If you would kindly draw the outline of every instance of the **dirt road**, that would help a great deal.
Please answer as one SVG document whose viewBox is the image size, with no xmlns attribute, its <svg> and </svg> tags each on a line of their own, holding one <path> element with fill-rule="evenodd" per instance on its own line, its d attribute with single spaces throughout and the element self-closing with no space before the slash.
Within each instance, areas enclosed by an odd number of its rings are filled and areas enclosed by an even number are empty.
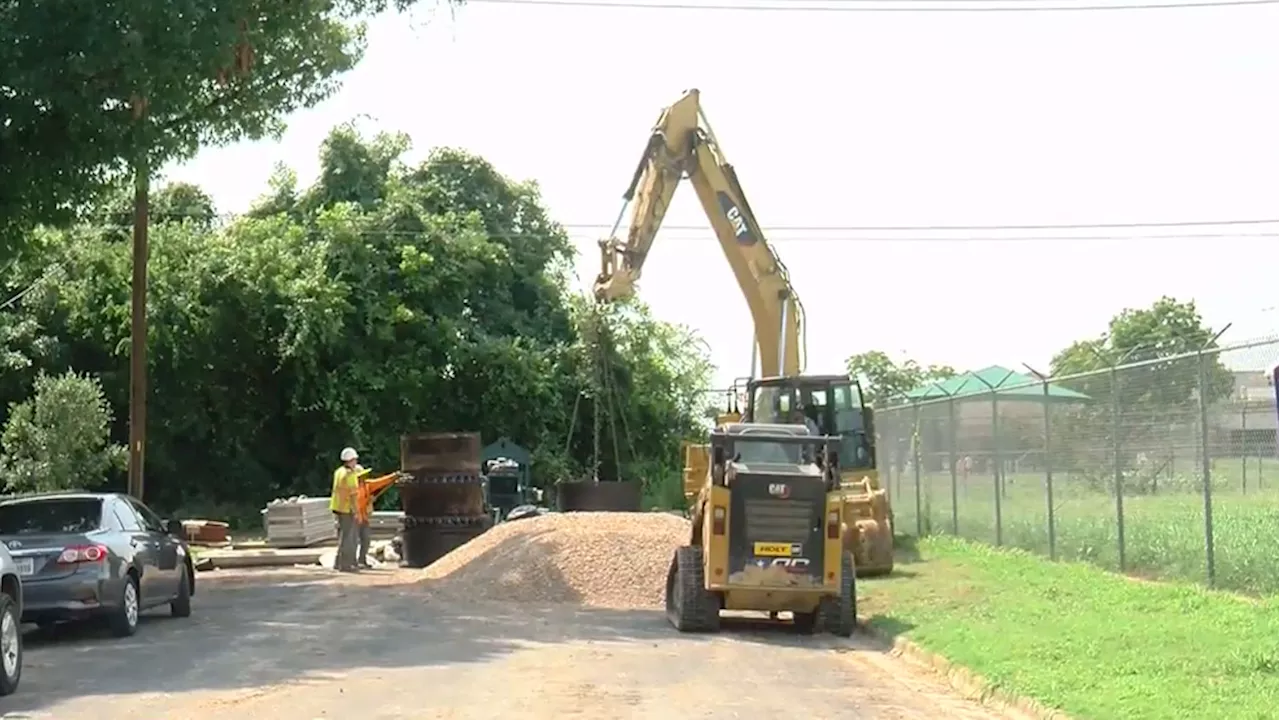
<svg viewBox="0 0 1280 720">
<path fill-rule="evenodd" d="M 899 664 L 866 643 L 823 636 L 799 637 L 764 623 L 737 622 L 715 637 L 677 635 L 657 612 L 436 602 L 410 571 L 389 571 L 352 578 L 318 570 L 202 574 L 191 619 L 170 619 L 165 609 L 147 614 L 136 637 L 122 641 L 74 628 L 29 633 L 24 676 L 18 694 L 0 701 L 0 716 L 65 720 L 236 718 L 240 720 L 391 719 L 584 718 L 688 719 L 775 718 L 973 720 L 1006 717 L 952 696 L 937 679 Z"/>
</svg>

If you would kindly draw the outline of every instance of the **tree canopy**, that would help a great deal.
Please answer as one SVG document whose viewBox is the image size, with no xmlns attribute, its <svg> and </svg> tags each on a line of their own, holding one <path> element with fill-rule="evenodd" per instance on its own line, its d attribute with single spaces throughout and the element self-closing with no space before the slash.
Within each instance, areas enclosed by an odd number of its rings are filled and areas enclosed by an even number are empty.
<svg viewBox="0 0 1280 720">
<path fill-rule="evenodd" d="M 191 156 L 200 145 L 277 134 L 288 112 L 315 104 L 336 91 L 339 75 L 352 68 L 364 52 L 364 28 L 359 19 L 392 4 L 383 0 L 174 0 L 162 6 L 117 0 L 86 3 L 0 2 L 0 168 L 0 258 L 12 253 L 36 223 L 62 225 L 98 207 L 95 202 L 129 163 L 152 167 Z M 394 5 L 403 10 L 414 0 L 395 0 Z"/>
<path fill-rule="evenodd" d="M 12 406 L 0 436 L 0 471 L 10 487 L 24 491 L 45 491 L 62 489 L 69 477 L 86 478 L 88 484 L 104 480 L 110 471 L 123 469 L 127 460 L 124 447 L 108 443 L 112 413 L 97 379 L 68 372 L 59 376 L 38 375 L 36 379 L 33 398 Z"/>
<path fill-rule="evenodd" d="M 1199 361 L 1185 355 L 1216 348 L 1215 332 L 1205 324 L 1193 300 L 1180 301 L 1164 295 L 1147 308 L 1126 308 L 1112 318 L 1105 333 L 1095 338 L 1077 341 L 1055 354 L 1051 363 L 1052 374 L 1057 377 L 1097 372 L 1115 365 L 1142 365 L 1125 369 L 1115 392 L 1123 393 L 1124 403 L 1152 408 L 1174 408 L 1192 401 L 1199 381 Z M 1231 376 L 1214 352 L 1206 357 L 1206 395 L 1211 402 L 1230 392 L 1233 384 Z M 1106 401 L 1112 393 L 1108 376 L 1100 375 L 1066 381 L 1067 385 L 1100 401 Z"/>
<path fill-rule="evenodd" d="M 282 168 L 251 213 L 220 223 L 208 223 L 207 197 L 188 185 L 158 191 L 177 210 L 157 216 L 152 232 L 149 341 L 150 388 L 147 500 L 166 508 L 214 514 L 251 513 L 272 497 L 300 492 L 322 494 L 338 448 L 354 444 L 376 467 L 396 467 L 401 433 L 434 430 L 479 431 L 488 441 L 504 435 L 535 451 L 534 475 L 542 482 L 584 474 L 591 460 L 593 413 L 612 409 L 620 443 L 601 442 L 601 477 L 669 478 L 678 483 L 680 441 L 695 433 L 710 367 L 687 330 L 657 322 L 639 302 L 598 309 L 570 294 L 567 280 L 573 249 L 562 227 L 549 217 L 534 183 L 509 181 L 485 160 L 458 149 L 436 148 L 418 165 L 403 164 L 408 139 L 393 134 L 364 138 L 347 125 L 335 129 L 321 148 L 321 173 L 313 186 L 300 190 L 292 173 Z M 38 373 L 73 369 L 98 376 L 117 419 L 128 416 L 129 246 L 98 225 L 82 224 L 66 230 L 39 229 L 27 235 L 27 251 L 10 275 L 0 280 L 0 296 L 32 288 L 0 316 L 0 406 L 28 398 Z M 589 331 L 600 314 L 610 342 L 600 348 Z M 128 435 L 123 421 L 115 420 L 112 435 L 118 441 Z M 598 388 L 608 385 L 613 404 L 600 401 Z"/>
<path fill-rule="evenodd" d="M 1146 308 L 1125 308 L 1111 319 L 1105 334 L 1073 343 L 1056 354 L 1050 364 L 1057 383 L 1092 397 L 1092 403 L 1067 408 L 1055 417 L 1056 463 L 1082 471 L 1090 484 L 1113 491 L 1116 467 L 1126 476 L 1126 492 L 1154 492 L 1158 471 L 1181 453 L 1196 452 L 1195 430 L 1199 422 L 1198 395 L 1203 384 L 1205 400 L 1211 404 L 1230 394 L 1235 380 L 1216 352 L 1196 353 L 1216 349 L 1215 332 L 1205 324 L 1194 301 L 1181 301 L 1165 296 Z M 1154 468 L 1138 468 L 1140 456 L 1163 458 Z"/>
<path fill-rule="evenodd" d="M 902 398 L 909 392 L 924 385 L 952 377 L 957 373 L 950 366 L 940 365 L 922 366 L 910 358 L 896 363 L 887 353 L 877 350 L 871 350 L 850 356 L 846 361 L 847 370 L 851 377 L 859 380 L 867 404 L 879 407 Z"/>
</svg>

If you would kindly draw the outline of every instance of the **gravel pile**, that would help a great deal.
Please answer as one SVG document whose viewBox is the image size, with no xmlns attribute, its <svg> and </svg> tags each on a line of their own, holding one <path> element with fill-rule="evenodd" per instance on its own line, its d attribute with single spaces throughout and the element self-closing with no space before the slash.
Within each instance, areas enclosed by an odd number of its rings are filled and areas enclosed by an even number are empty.
<svg viewBox="0 0 1280 720">
<path fill-rule="evenodd" d="M 433 591 L 457 599 L 568 603 L 617 608 L 662 607 L 667 569 L 675 548 L 688 542 L 691 525 L 684 518 L 667 513 L 590 513 L 551 514 L 501 524 L 448 554 L 423 570 Z"/>
</svg>

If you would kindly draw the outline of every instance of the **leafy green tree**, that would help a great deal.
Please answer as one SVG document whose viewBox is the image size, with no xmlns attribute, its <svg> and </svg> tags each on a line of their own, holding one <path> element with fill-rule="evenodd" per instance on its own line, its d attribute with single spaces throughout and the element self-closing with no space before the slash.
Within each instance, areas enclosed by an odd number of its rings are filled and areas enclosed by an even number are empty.
<svg viewBox="0 0 1280 720">
<path fill-rule="evenodd" d="M 956 373 L 953 368 L 943 365 L 922 366 L 912 359 L 896 362 L 884 351 L 872 350 L 850 356 L 846 361 L 848 374 L 860 382 L 866 402 L 877 407 L 882 407 L 902 398 L 909 392 L 927 384 L 953 377 Z"/>
<path fill-rule="evenodd" d="M 364 139 L 341 126 L 323 148 L 319 180 L 306 189 L 283 167 L 252 212 L 229 223 L 159 222 L 154 226 L 149 301 L 150 389 L 147 500 L 178 514 L 220 516 L 250 522 L 263 503 L 282 494 L 324 494 L 337 449 L 352 444 L 376 467 L 395 467 L 400 434 L 433 430 L 479 430 L 487 440 L 503 434 L 535 452 L 534 476 L 542 484 L 579 475 L 590 458 L 596 350 L 583 335 L 594 308 L 569 293 L 566 270 L 574 250 L 562 228 L 549 218 L 534 183 L 506 179 L 486 161 L 459 150 L 439 149 L 413 168 L 387 153 L 379 138 Z M 118 418 L 128 403 L 129 246 L 92 225 L 62 231 L 42 230 L 29 236 L 24 257 L 1 282 L 25 283 L 54 267 L 60 275 L 0 314 L 0 327 L 18 371 L 0 374 L 0 403 L 27 398 L 35 374 L 75 368 L 98 376 Z M 639 303 L 607 310 L 613 341 L 609 366 L 618 402 L 613 410 L 629 430 L 601 461 L 607 475 L 654 479 L 659 485 L 679 470 L 679 437 L 694 427 L 708 363 L 687 331 L 658 322 Z M 116 420 L 112 437 L 127 438 L 126 423 Z"/>
<path fill-rule="evenodd" d="M 361 136 L 353 123 L 346 123 L 334 129 L 322 143 L 320 151 L 321 177 L 300 202 L 305 212 L 334 206 L 339 203 L 353 203 L 362 210 L 370 210 L 386 196 L 393 169 L 397 169 L 401 156 L 412 146 L 409 137 L 402 133 L 378 133 L 373 139 L 367 141 Z"/>
<path fill-rule="evenodd" d="M 1141 363 L 1141 367 L 1127 368 L 1120 379 L 1127 389 L 1117 388 L 1126 403 L 1151 407 L 1174 408 L 1194 401 L 1200 364 L 1195 358 L 1177 358 L 1202 350 L 1214 350 L 1218 346 L 1212 341 L 1215 332 L 1205 324 L 1193 300 L 1181 301 L 1165 296 L 1144 309 L 1124 309 L 1110 320 L 1106 333 L 1097 338 L 1075 342 L 1055 355 L 1051 363 L 1053 376 L 1066 376 L 1099 372 L 1115 365 L 1131 365 Z M 1215 352 L 1206 353 L 1207 398 L 1212 402 L 1231 392 L 1233 382 L 1231 374 L 1221 363 Z M 1068 384 L 1097 400 L 1107 400 L 1111 392 L 1108 377 L 1099 376 L 1069 380 Z"/>
<path fill-rule="evenodd" d="M 216 205 L 211 197 L 196 185 L 180 182 L 165 185 L 151 196 L 149 211 L 153 222 L 190 222 L 208 230 L 217 219 Z"/>
<path fill-rule="evenodd" d="M 213 199 L 199 187 L 189 183 L 178 182 L 164 185 L 149 194 L 149 223 L 151 227 L 168 223 L 192 223 L 203 229 L 210 229 L 217 221 L 217 210 Z M 97 206 L 97 211 L 92 219 L 92 224 L 100 226 L 104 238 L 126 243 L 131 241 L 134 219 L 135 190 L 132 184 L 119 181 L 106 191 Z"/>
<path fill-rule="evenodd" d="M 216 144 L 277 134 L 290 111 L 314 105 L 334 92 L 340 75 L 354 66 L 364 51 L 364 28 L 358 18 L 387 8 L 387 0 L 176 0 L 160 9 L 145 3 L 106 0 L 90 3 L 11 2 L 0 4 L 0 68 L 5 68 L 0 111 L 0 229 L 0 257 L 8 256 L 35 223 L 63 225 L 90 207 L 130 164 L 144 173 L 166 162 L 190 157 L 203 144 Z M 409 7 L 413 0 L 394 0 L 397 8 Z"/>
<path fill-rule="evenodd" d="M 644 305 L 634 298 L 602 307 L 580 296 L 573 303 L 580 339 L 575 352 L 579 379 L 571 388 L 583 388 L 579 430 L 572 439 L 573 457 L 583 459 L 581 474 L 586 476 L 595 445 L 594 430 L 598 413 L 602 432 L 599 463 L 601 479 L 641 480 L 645 483 L 648 496 L 667 505 L 682 498 L 680 475 L 683 465 L 681 442 L 705 436 L 703 417 L 713 368 L 707 355 L 701 351 L 698 336 L 688 328 L 657 322 Z"/>
<path fill-rule="evenodd" d="M 21 257 L 0 262 L 0 333 L 0 422 L 3 422 L 7 405 L 27 398 L 35 378 L 41 369 L 52 367 L 60 348 L 59 340 L 50 332 L 34 309 L 47 305 L 49 299 L 55 296 L 64 273 L 61 265 L 51 261 L 44 249 L 60 235 L 44 229 L 31 232 L 28 251 Z"/>
<path fill-rule="evenodd" d="M 297 172 L 278 162 L 268 180 L 268 190 L 264 195 L 260 196 L 247 213 L 248 217 L 257 218 L 283 214 L 301 220 Z"/>
<path fill-rule="evenodd" d="M 11 491 L 46 491 L 96 486 L 107 479 L 109 474 L 123 469 L 127 459 L 124 447 L 108 443 L 112 413 L 98 380 L 69 371 L 59 377 L 41 374 L 36 378 L 34 397 L 11 407 L 0 438 L 0 472 Z"/>
<path fill-rule="evenodd" d="M 1091 402 L 1062 411 L 1055 419 L 1062 439 L 1056 460 L 1076 467 L 1089 474 L 1096 486 L 1113 490 L 1115 467 L 1129 473 L 1138 452 L 1165 459 L 1155 465 L 1154 474 L 1181 452 L 1170 440 L 1176 437 L 1191 437 L 1198 417 L 1196 406 L 1203 368 L 1206 400 L 1211 403 L 1229 395 L 1235 382 L 1215 351 L 1214 331 L 1205 324 L 1193 301 L 1179 301 L 1166 295 L 1147 308 L 1123 310 L 1112 318 L 1104 335 L 1073 343 L 1055 355 L 1050 365 L 1058 383 L 1091 397 Z M 1155 475 L 1128 480 L 1127 488 L 1134 492 L 1155 488 Z M 1121 450 L 1118 458 L 1112 448 L 1117 441 Z M 1207 349 L 1200 359 L 1193 354 Z M 1113 374 L 1109 371 L 1114 365 L 1121 368 Z"/>
</svg>

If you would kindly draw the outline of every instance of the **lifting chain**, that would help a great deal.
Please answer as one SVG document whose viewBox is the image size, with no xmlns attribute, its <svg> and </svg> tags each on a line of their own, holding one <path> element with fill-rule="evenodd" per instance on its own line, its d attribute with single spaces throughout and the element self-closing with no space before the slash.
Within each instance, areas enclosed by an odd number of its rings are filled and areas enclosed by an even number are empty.
<svg viewBox="0 0 1280 720">
<path fill-rule="evenodd" d="M 624 402 L 618 384 L 618 356 L 612 334 L 604 320 L 604 309 L 597 304 L 593 316 L 593 348 L 596 360 L 595 401 L 597 405 L 595 414 L 597 421 L 596 455 L 593 461 L 598 479 L 599 459 L 599 437 L 602 421 L 607 420 L 616 480 L 626 480 L 623 446 L 628 450 L 626 457 L 632 465 L 636 459 L 635 447 L 628 425 Z"/>
<path fill-rule="evenodd" d="M 617 380 L 617 354 L 603 318 L 604 308 L 596 303 L 586 325 L 584 334 L 588 347 L 587 359 L 590 369 L 587 392 L 580 392 L 575 399 L 565 446 L 565 453 L 568 457 L 572 451 L 578 416 L 584 395 L 589 394 L 592 404 L 592 445 L 589 470 L 590 479 L 598 482 L 600 478 L 601 456 L 601 441 L 607 429 L 609 436 L 616 479 L 624 480 L 622 447 L 625 443 L 629 459 L 634 462 L 636 453 Z"/>
</svg>

